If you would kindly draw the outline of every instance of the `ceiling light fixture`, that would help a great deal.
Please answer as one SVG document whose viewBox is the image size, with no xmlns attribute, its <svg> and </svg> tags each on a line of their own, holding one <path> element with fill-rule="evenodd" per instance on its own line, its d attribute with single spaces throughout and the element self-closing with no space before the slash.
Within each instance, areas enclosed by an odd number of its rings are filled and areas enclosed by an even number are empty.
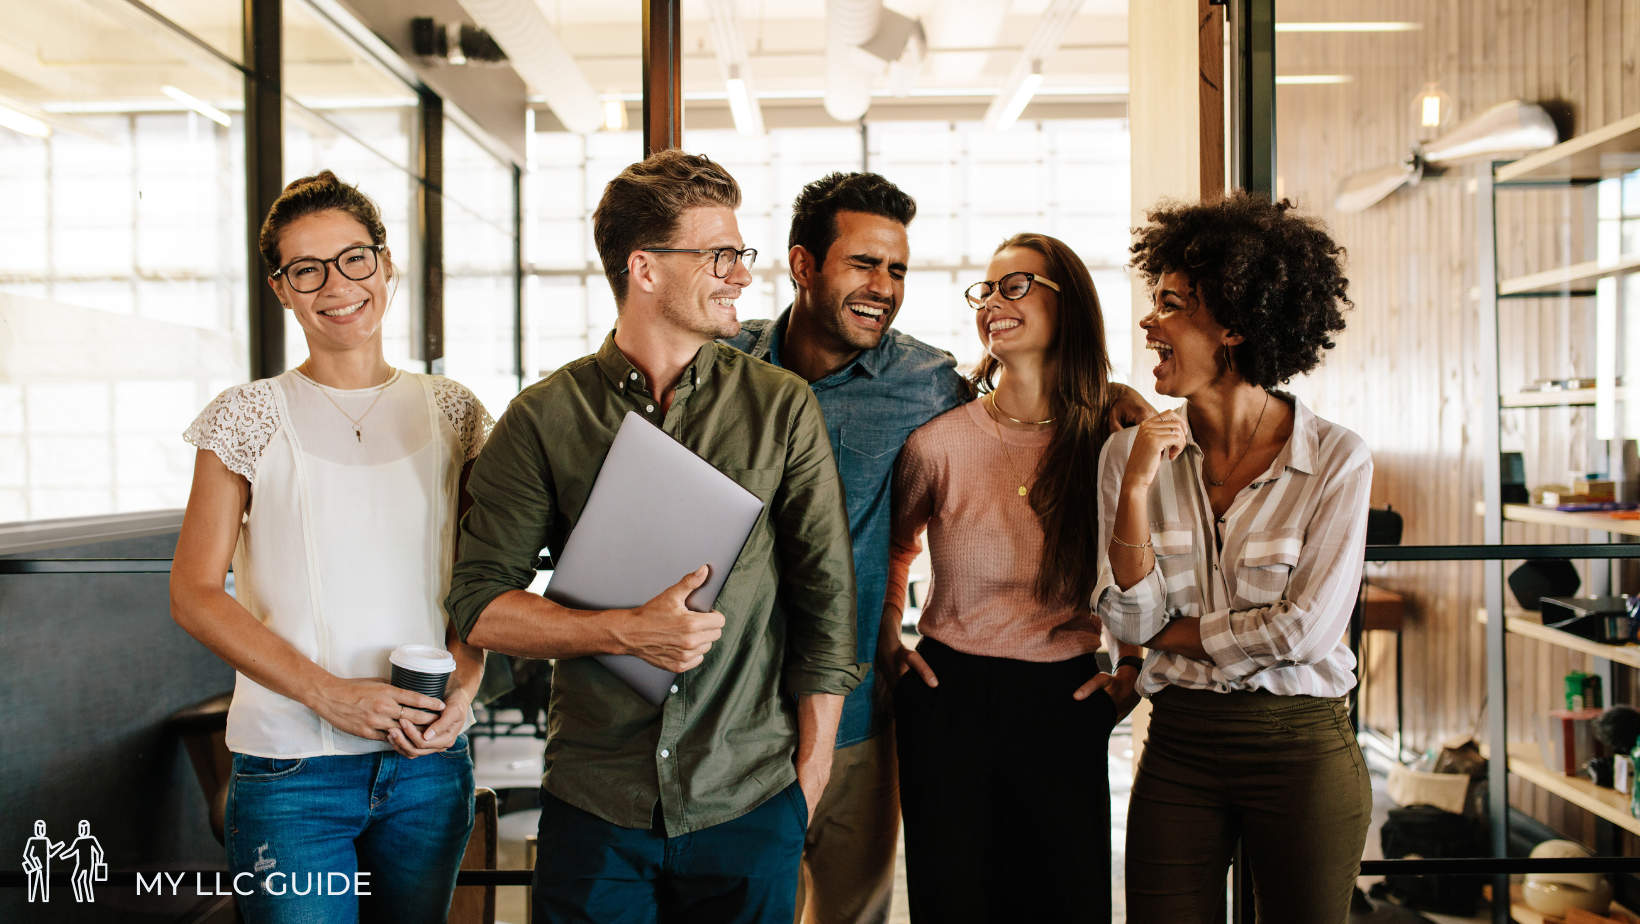
<svg viewBox="0 0 1640 924">
<path fill-rule="evenodd" d="M 231 127 L 231 118 L 221 110 L 176 87 L 169 85 L 163 85 L 160 89 L 167 96 L 186 107 L 220 125 L 225 128 Z"/>
<path fill-rule="evenodd" d="M 52 133 L 52 129 L 46 122 L 0 104 L 0 126 L 25 135 L 38 138 L 48 138 Z"/>
<path fill-rule="evenodd" d="M 742 135 L 755 137 L 764 134 L 764 127 L 759 108 L 752 96 L 747 83 L 742 77 L 739 65 L 732 65 L 729 70 L 729 76 L 726 81 L 727 97 L 736 130 Z"/>
<path fill-rule="evenodd" d="M 626 103 L 622 99 L 616 98 L 606 98 L 602 101 L 603 113 L 603 121 L 602 126 L 605 131 L 616 132 L 626 131 L 629 125 Z"/>
<path fill-rule="evenodd" d="M 1083 0 L 1049 0 L 1037 21 L 1034 30 L 1024 45 L 1000 91 L 985 112 L 984 123 L 988 130 L 1000 131 L 1010 126 L 1018 117 L 1042 83 L 1042 64 L 1059 49 L 1066 31 L 1082 5 Z"/>
<path fill-rule="evenodd" d="M 1423 24 L 1414 22 L 1378 21 L 1361 21 L 1359 22 L 1277 22 L 1274 27 L 1275 32 L 1302 33 L 1377 33 L 1419 31 Z"/>
<path fill-rule="evenodd" d="M 1040 60 L 1033 62 L 1031 70 L 1019 83 L 1012 94 L 997 112 L 991 127 L 996 131 L 1005 131 L 1015 123 L 1042 83 L 1041 65 Z"/>
</svg>

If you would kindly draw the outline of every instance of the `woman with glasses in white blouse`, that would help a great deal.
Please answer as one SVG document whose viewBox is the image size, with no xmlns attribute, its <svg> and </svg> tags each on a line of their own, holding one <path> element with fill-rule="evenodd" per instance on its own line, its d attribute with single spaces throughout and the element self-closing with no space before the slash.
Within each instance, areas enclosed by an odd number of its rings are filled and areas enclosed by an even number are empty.
<svg viewBox="0 0 1640 924">
<path fill-rule="evenodd" d="M 1101 546 L 1109 554 L 1094 599 L 1097 613 L 1116 638 L 1150 648 L 1138 684 L 1154 709 L 1128 812 L 1127 912 L 1133 921 L 1204 922 L 1215 920 L 1223 902 L 1226 867 L 1238 840 L 1251 867 L 1261 922 L 1319 924 L 1345 921 L 1371 811 L 1366 768 L 1348 719 L 1345 697 L 1354 684 L 1355 659 L 1345 638 L 1362 568 L 1373 463 L 1359 436 L 1318 416 L 1277 386 L 1316 367 L 1344 324 L 1347 283 L 1341 265 L 1342 250 L 1316 222 L 1293 214 L 1289 205 L 1238 193 L 1216 204 L 1163 207 L 1151 212 L 1132 245 L 1133 263 L 1151 286 L 1151 312 L 1138 322 L 1158 360 L 1152 371 L 1157 393 L 1186 400 L 1109 439 L 1099 465 Z"/>
<path fill-rule="evenodd" d="M 247 922 L 348 921 L 437 922 L 445 919 L 473 818 L 473 767 L 464 734 L 485 657 L 450 630 L 442 602 L 449 585 L 461 484 L 491 422 L 472 392 L 448 379 L 396 370 L 383 358 L 382 327 L 395 270 L 376 205 L 327 171 L 291 182 L 271 208 L 258 237 L 271 287 L 305 335 L 310 355 L 287 373 L 230 388 L 211 402 L 183 436 L 200 450 L 170 581 L 175 621 L 238 671 L 225 737 L 234 758 L 224 825 L 229 866 L 240 889 L 239 910 Z M 441 699 L 389 685 L 389 653 L 405 643 L 448 649 L 455 663 Z M 231 562 L 236 592 L 223 590 Z"/>
</svg>

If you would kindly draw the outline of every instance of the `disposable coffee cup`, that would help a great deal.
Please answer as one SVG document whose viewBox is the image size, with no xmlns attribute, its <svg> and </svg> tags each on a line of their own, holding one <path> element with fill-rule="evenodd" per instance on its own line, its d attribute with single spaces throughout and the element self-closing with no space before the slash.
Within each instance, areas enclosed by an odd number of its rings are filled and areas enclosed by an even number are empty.
<svg viewBox="0 0 1640 924">
<path fill-rule="evenodd" d="M 390 654 L 391 673 L 390 681 L 393 686 L 419 693 L 441 700 L 445 694 L 448 677 L 456 667 L 454 657 L 446 650 L 426 645 L 401 645 Z"/>
</svg>

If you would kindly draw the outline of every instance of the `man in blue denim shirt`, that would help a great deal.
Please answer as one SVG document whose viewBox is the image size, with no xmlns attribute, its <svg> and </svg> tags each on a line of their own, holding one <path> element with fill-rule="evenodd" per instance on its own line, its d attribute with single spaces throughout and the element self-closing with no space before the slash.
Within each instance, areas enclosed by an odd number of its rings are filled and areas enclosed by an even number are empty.
<svg viewBox="0 0 1640 924">
<path fill-rule="evenodd" d="M 730 344 L 806 378 L 819 400 L 844 486 L 857 585 L 858 661 L 874 662 L 888 566 L 892 470 L 906 437 L 925 422 L 973 397 L 972 385 L 957 373 L 954 356 L 890 328 L 902 301 L 909 253 L 906 227 L 915 215 L 915 201 L 883 177 L 869 173 L 834 173 L 805 187 L 794 202 L 788 259 L 795 290 L 793 303 L 777 320 L 748 320 Z M 876 670 L 845 701 L 831 779 L 808 830 L 799 900 L 800 916 L 809 921 L 886 922 L 892 888 L 898 824 L 898 786 L 892 739 L 887 733 L 886 690 L 878 690 Z"/>
</svg>

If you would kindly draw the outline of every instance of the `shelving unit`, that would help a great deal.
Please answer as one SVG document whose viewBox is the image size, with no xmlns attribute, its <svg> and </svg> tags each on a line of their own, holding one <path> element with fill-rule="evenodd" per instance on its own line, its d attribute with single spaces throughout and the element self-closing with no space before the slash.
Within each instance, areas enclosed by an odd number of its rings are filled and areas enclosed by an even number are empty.
<svg viewBox="0 0 1640 924">
<path fill-rule="evenodd" d="M 1530 523 L 1574 529 L 1583 529 L 1630 536 L 1640 536 L 1640 520 L 1620 518 L 1601 512 L 1574 512 L 1560 511 L 1550 507 L 1515 504 L 1509 504 L 1502 507 L 1503 519 L 1511 522 Z"/>
<path fill-rule="evenodd" d="M 1619 277 L 1640 272 L 1640 254 L 1624 254 L 1602 260 L 1573 262 L 1503 279 L 1498 262 L 1498 239 L 1516 239 L 1531 228 L 1498 226 L 1497 190 L 1511 187 L 1565 190 L 1611 179 L 1640 169 L 1640 118 L 1638 114 L 1487 172 L 1476 197 L 1477 226 L 1491 231 L 1479 254 L 1480 279 L 1492 278 L 1482 292 L 1493 323 L 1488 373 L 1499 413 L 1488 415 L 1483 451 L 1487 460 L 1484 540 L 1489 544 L 1505 544 L 1505 523 L 1533 524 L 1577 530 L 1591 543 L 1616 541 L 1621 536 L 1640 537 L 1640 521 L 1598 512 L 1567 512 L 1540 506 L 1501 503 L 1501 415 L 1510 410 L 1600 406 L 1602 402 L 1629 397 L 1624 388 L 1502 393 L 1500 331 L 1510 322 L 1509 311 L 1523 299 L 1561 299 L 1564 306 L 1599 304 L 1602 312 L 1622 303 L 1611 288 Z M 1630 815 L 1628 796 L 1546 768 L 1532 743 L 1508 743 L 1508 703 L 1510 696 L 1505 670 L 1508 640 L 1527 638 L 1600 659 L 1620 670 L 1640 670 L 1640 646 L 1608 646 L 1543 626 L 1539 615 L 1506 607 L 1502 561 L 1486 562 L 1485 609 L 1479 615 L 1486 624 L 1487 688 L 1490 703 L 1486 734 L 1495 758 L 1490 773 L 1493 851 L 1502 851 L 1508 838 L 1508 775 L 1527 781 L 1612 825 L 1601 832 L 1599 841 L 1610 850 L 1616 830 L 1640 836 L 1640 820 Z M 1609 471 L 1620 472 L 1616 456 L 1608 447 Z M 1494 920 L 1508 920 L 1507 908 L 1494 907 Z M 1542 704 L 1526 703 L 1523 707 L 1536 713 Z M 1594 370 L 1567 370 L 1586 375 Z M 1587 229 L 1596 232 L 1595 219 Z"/>
<path fill-rule="evenodd" d="M 1613 177 L 1640 169 L 1640 112 L 1498 168 L 1494 178 L 1499 184 L 1550 180 L 1596 179 Z"/>
<path fill-rule="evenodd" d="M 1500 396 L 1499 405 L 1504 408 L 1524 408 L 1574 406 L 1594 406 L 1597 400 L 1598 390 L 1593 388 L 1537 391 L 1526 391 Z M 1621 399 L 1627 399 L 1626 389 L 1618 389 L 1615 396 Z"/>
<path fill-rule="evenodd" d="M 1581 776 L 1568 776 L 1543 765 L 1539 756 L 1527 746 L 1511 744 L 1508 754 L 1510 772 L 1585 810 L 1593 813 L 1633 834 L 1640 835 L 1640 819 L 1629 814 L 1629 797 L 1610 788 L 1598 786 Z"/>
<path fill-rule="evenodd" d="M 1505 612 L 1506 630 L 1509 634 L 1529 638 L 1621 664 L 1640 670 L 1640 645 L 1613 645 L 1587 640 L 1569 633 L 1545 626 L 1539 620 L 1539 615 L 1530 611 L 1508 608 Z M 1477 612 L 1477 621 L 1485 625 L 1489 619 L 1484 609 Z"/>
</svg>

